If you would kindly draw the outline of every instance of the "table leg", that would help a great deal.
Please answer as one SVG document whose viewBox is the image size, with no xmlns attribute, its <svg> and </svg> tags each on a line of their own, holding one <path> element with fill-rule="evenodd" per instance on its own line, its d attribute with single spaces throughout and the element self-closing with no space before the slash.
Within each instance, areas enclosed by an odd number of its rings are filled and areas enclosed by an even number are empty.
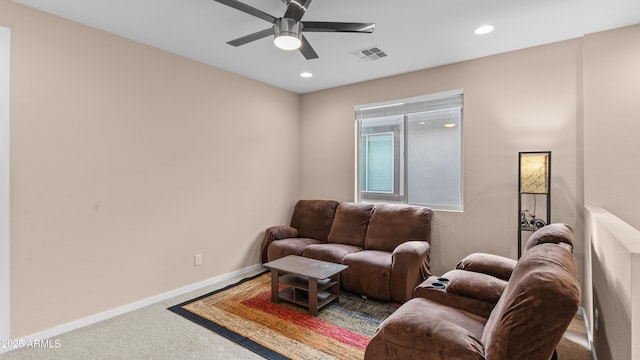
<svg viewBox="0 0 640 360">
<path fill-rule="evenodd" d="M 271 284 L 271 300 L 274 304 L 279 302 L 279 275 L 278 270 L 271 269 L 271 273 L 272 277 Z"/>
<path fill-rule="evenodd" d="M 339 303 L 340 289 L 340 273 L 339 273 L 335 275 L 332 280 L 336 280 L 336 284 L 331 288 L 331 293 L 336 296 L 336 298 L 338 301 Z"/>
<path fill-rule="evenodd" d="M 318 311 L 318 298 L 317 283 L 317 279 L 315 278 L 309 278 L 309 290 L 308 297 L 309 313 L 314 316 L 317 315 Z"/>
</svg>

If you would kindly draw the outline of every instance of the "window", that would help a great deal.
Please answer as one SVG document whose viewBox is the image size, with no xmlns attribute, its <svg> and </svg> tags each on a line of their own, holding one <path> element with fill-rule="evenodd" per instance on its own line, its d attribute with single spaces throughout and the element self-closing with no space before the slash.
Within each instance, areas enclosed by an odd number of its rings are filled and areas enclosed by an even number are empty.
<svg viewBox="0 0 640 360">
<path fill-rule="evenodd" d="M 364 158 L 362 163 L 364 167 L 362 172 L 363 176 L 363 191 L 371 192 L 390 193 L 394 193 L 394 133 L 375 133 L 371 134 L 365 134 L 363 140 L 363 156 Z"/>
<path fill-rule="evenodd" d="M 358 192 L 358 201 L 381 201 L 423 205 L 442 210 L 462 210 L 462 111 L 463 99 L 462 90 L 447 92 L 383 103 L 356 106 L 356 117 L 358 133 L 358 162 L 357 166 Z"/>
</svg>

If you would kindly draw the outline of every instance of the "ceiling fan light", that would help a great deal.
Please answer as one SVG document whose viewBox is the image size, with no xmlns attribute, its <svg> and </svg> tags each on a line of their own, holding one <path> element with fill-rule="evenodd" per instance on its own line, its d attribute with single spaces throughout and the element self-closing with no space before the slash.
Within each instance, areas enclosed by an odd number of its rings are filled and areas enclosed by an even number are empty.
<svg viewBox="0 0 640 360">
<path fill-rule="evenodd" d="M 297 37 L 289 35 L 282 35 L 275 37 L 274 42 L 274 44 L 279 48 L 285 50 L 295 50 L 300 48 L 301 44 L 301 40 Z"/>
<path fill-rule="evenodd" d="M 274 27 L 274 44 L 279 48 L 285 50 L 292 50 L 299 49 L 301 45 L 302 24 L 294 19 L 282 18 L 276 20 Z"/>
</svg>

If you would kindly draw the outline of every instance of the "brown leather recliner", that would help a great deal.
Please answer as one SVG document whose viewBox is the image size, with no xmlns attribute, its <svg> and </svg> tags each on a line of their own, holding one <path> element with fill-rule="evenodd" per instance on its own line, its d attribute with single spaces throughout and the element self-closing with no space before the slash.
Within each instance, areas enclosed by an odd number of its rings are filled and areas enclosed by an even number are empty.
<svg viewBox="0 0 640 360">
<path fill-rule="evenodd" d="M 517 262 L 497 303 L 487 318 L 431 299 L 415 298 L 407 302 L 382 323 L 366 349 L 365 359 L 478 359 L 500 360 L 521 359 L 550 359 L 568 326 L 577 312 L 580 301 L 580 290 L 576 265 L 571 244 L 564 241 L 557 242 L 557 234 L 549 234 L 557 229 L 565 239 L 568 227 L 553 226 L 530 241 L 522 258 Z"/>
<path fill-rule="evenodd" d="M 467 311 L 488 319 L 490 314 L 505 288 L 517 261 L 513 259 L 497 255 L 484 253 L 474 253 L 465 257 L 457 264 L 455 269 L 440 276 L 431 276 L 415 288 L 415 297 L 423 297 L 440 303 Z M 537 245 L 545 243 L 565 243 L 573 250 L 573 238 L 572 229 L 568 224 L 556 223 L 547 226 L 533 233 L 526 243 L 525 251 Z"/>
</svg>

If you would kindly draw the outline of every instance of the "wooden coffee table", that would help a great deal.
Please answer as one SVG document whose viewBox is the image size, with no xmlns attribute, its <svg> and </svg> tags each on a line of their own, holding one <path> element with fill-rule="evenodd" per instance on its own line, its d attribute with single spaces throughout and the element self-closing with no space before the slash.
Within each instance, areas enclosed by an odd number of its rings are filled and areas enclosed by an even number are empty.
<svg viewBox="0 0 640 360">
<path fill-rule="evenodd" d="M 308 308 L 309 315 L 317 315 L 319 309 L 339 298 L 340 284 L 340 273 L 349 267 L 344 265 L 312 259 L 294 255 L 290 255 L 264 264 L 265 267 L 271 270 L 272 278 L 272 292 L 271 301 L 277 303 L 282 299 Z M 279 283 L 289 285 L 286 289 L 279 291 Z"/>
</svg>

